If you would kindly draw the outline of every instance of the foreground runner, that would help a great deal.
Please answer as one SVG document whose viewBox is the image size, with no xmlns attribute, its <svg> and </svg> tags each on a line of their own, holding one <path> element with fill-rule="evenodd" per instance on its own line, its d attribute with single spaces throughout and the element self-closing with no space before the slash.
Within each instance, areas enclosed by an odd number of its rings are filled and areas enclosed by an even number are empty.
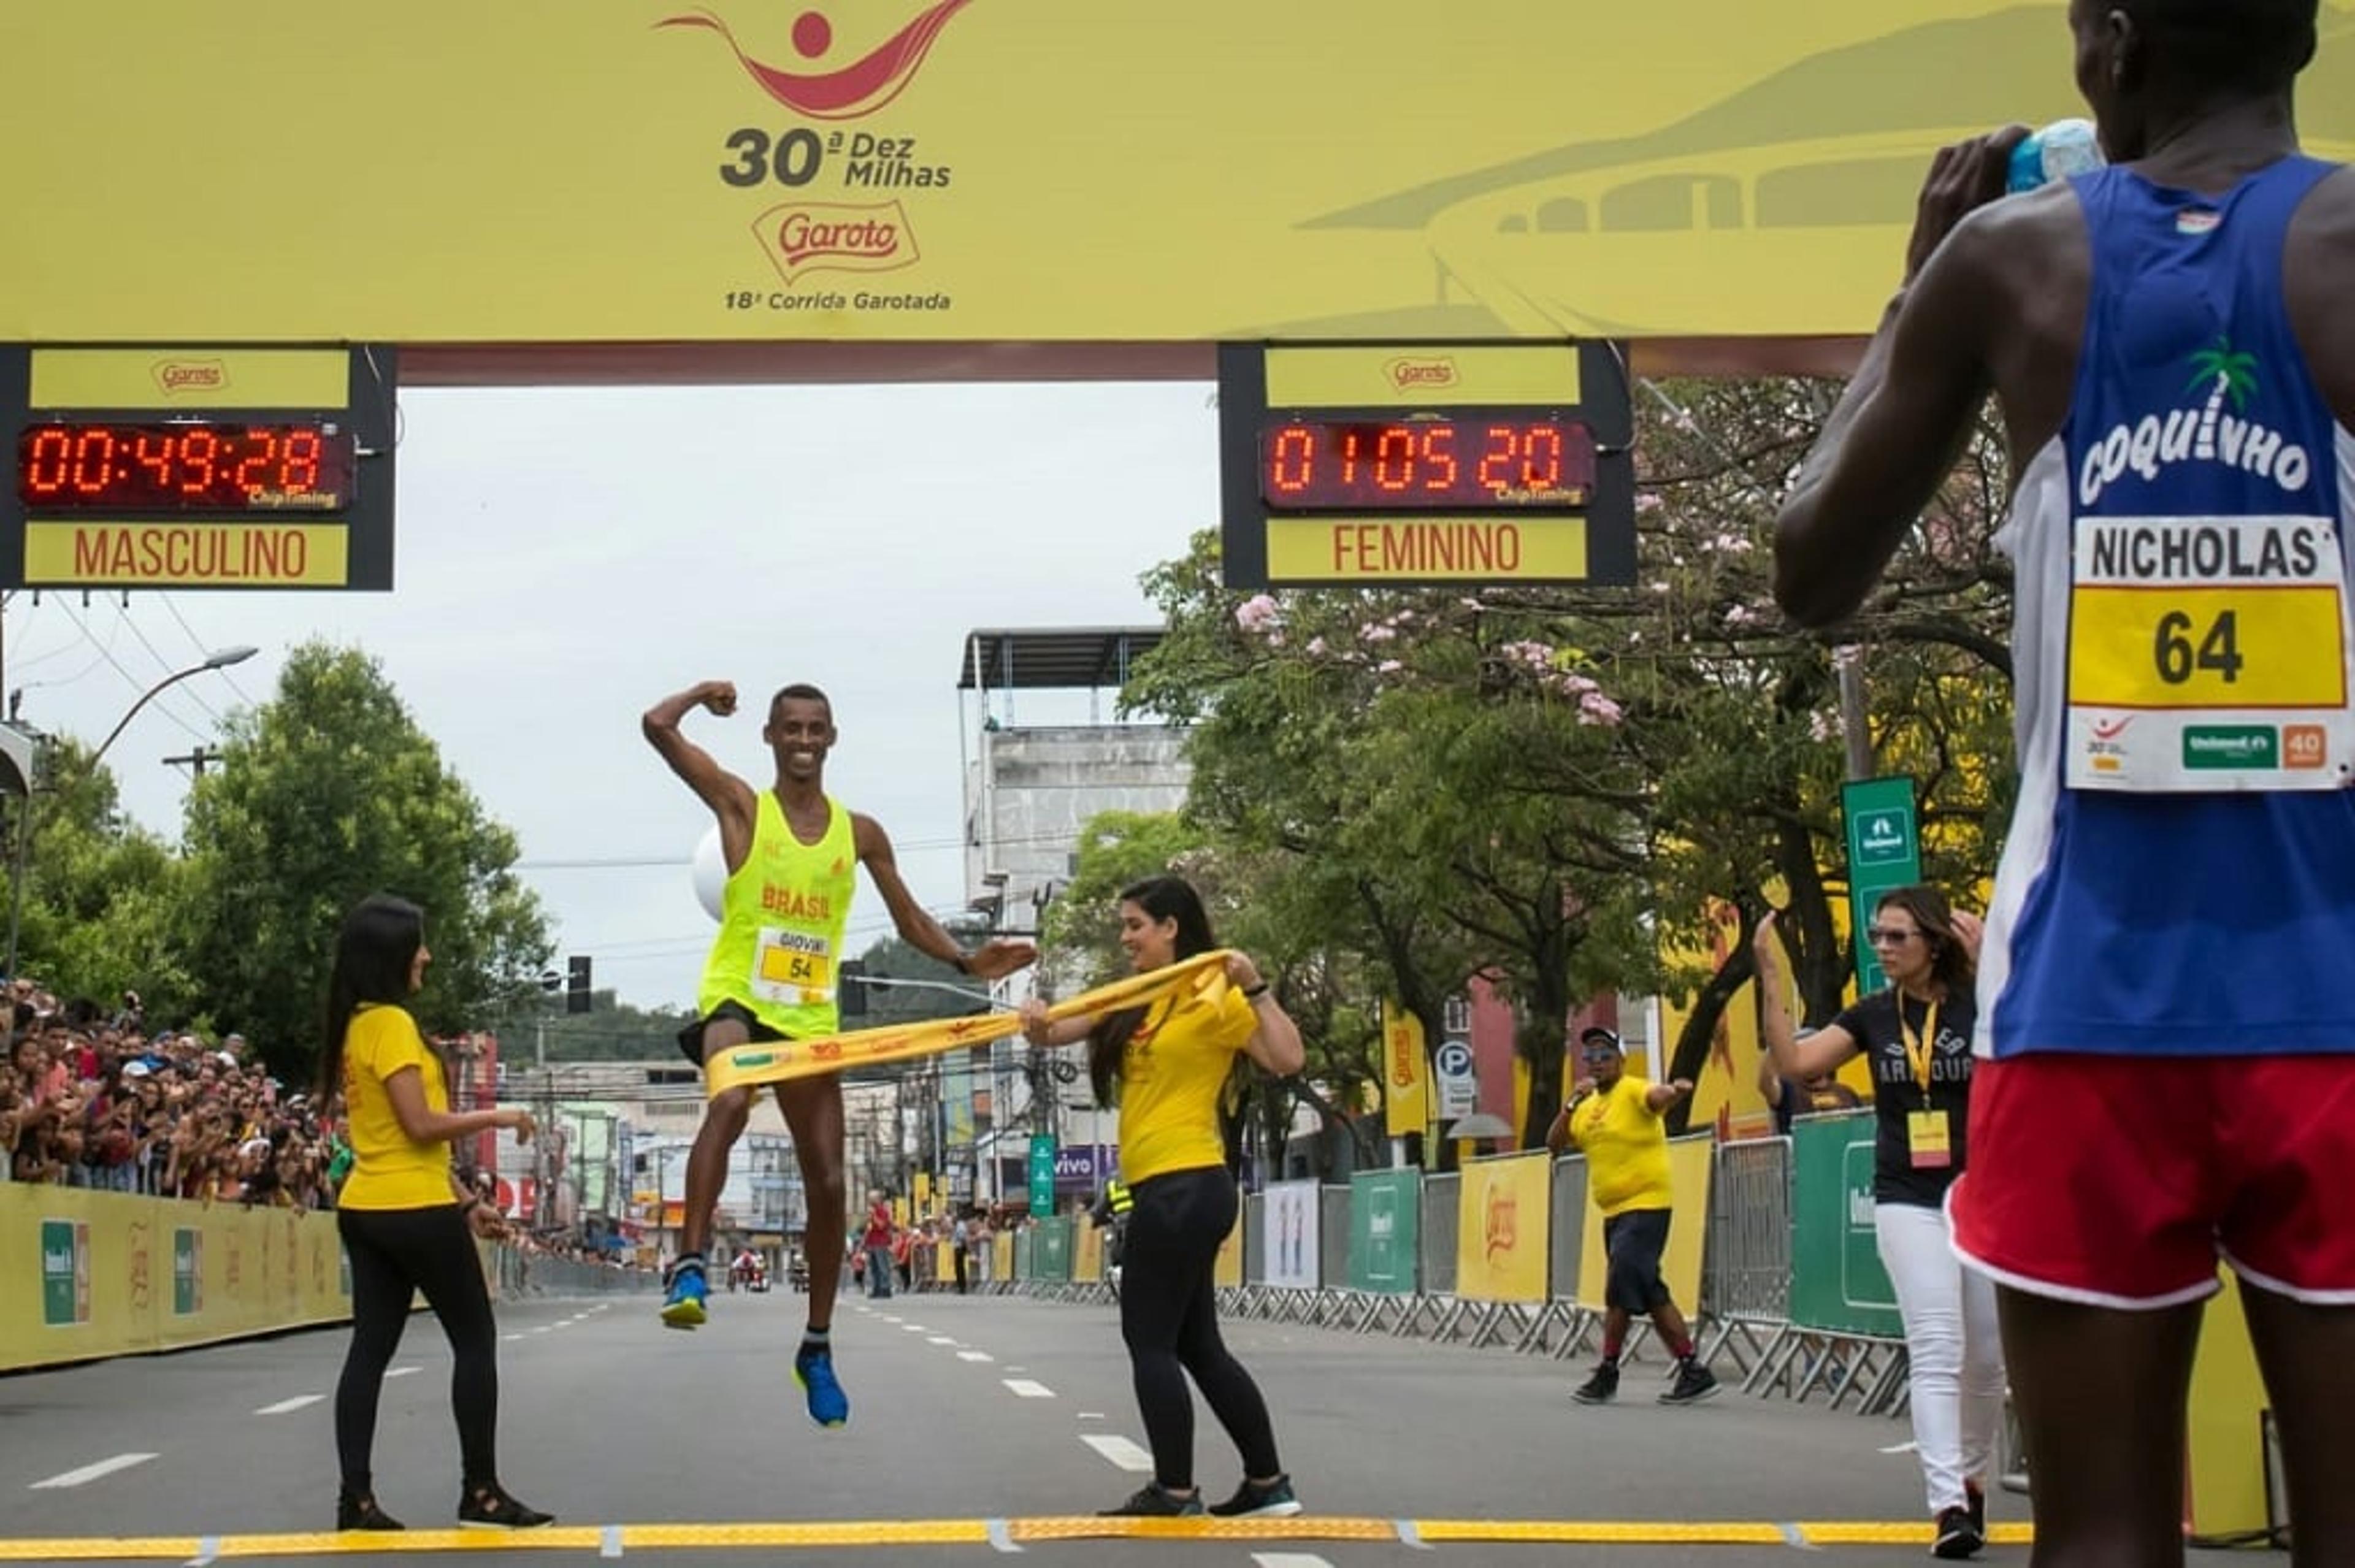
<svg viewBox="0 0 2355 1568">
<path fill-rule="evenodd" d="M 2075 72 L 2115 166 L 2017 199 L 1998 200 L 2017 128 L 1942 152 L 1924 188 L 1902 288 L 1778 523 L 1777 595 L 1795 619 L 1822 626 L 1853 613 L 1935 488 L 1990 388 L 1998 395 L 2019 485 L 2001 543 L 2016 563 L 2019 803 L 1985 933 L 1970 1169 L 1951 1195 L 1959 1250 L 1997 1278 L 2006 1360 L 2029 1453 L 2039 1563 L 2180 1563 L 2187 1382 L 2220 1252 L 2234 1269 L 2279 1431 L 2298 1564 L 2355 1563 L 2355 811 L 2345 538 L 2355 461 L 2355 176 L 2297 155 L 2292 84 L 2317 48 L 2315 0 L 2074 0 Z"/>
<path fill-rule="evenodd" d="M 660 701 L 643 717 L 643 732 L 671 768 L 710 807 L 718 820 L 728 876 L 722 914 L 698 995 L 699 1019 L 680 1033 L 681 1050 L 700 1068 L 710 1054 L 747 1041 L 819 1037 L 839 1030 L 836 982 L 854 884 L 853 862 L 866 867 L 902 939 L 927 955 L 986 980 L 1011 973 L 1034 961 L 1028 942 L 996 938 L 970 955 L 911 896 L 899 874 L 889 837 L 874 819 L 847 810 L 823 792 L 823 763 L 837 737 L 827 698 L 814 686 L 788 685 L 773 698 L 762 735 L 774 756 L 774 786 L 758 793 L 680 734 L 679 722 L 694 708 L 727 718 L 738 706 L 732 683 L 710 680 Z M 807 1328 L 794 1365 L 813 1419 L 826 1426 L 847 1423 L 849 1404 L 835 1375 L 830 1354 L 830 1319 L 845 1252 L 844 1120 L 839 1078 L 832 1073 L 776 1085 L 806 1189 L 809 1299 Z M 680 1252 L 670 1267 L 662 1317 L 669 1327 L 691 1328 L 706 1321 L 708 1287 L 704 1252 L 730 1149 L 746 1126 L 754 1091 L 733 1087 L 711 1098 L 689 1156 Z"/>
</svg>

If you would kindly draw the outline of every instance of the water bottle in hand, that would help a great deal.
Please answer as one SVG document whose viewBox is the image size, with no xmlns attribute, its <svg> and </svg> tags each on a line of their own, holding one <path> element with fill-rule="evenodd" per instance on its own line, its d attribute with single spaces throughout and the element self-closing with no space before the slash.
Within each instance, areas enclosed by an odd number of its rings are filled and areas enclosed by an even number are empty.
<svg viewBox="0 0 2355 1568">
<path fill-rule="evenodd" d="M 2030 134 L 2014 148 L 2009 164 L 2008 192 L 2015 195 L 2098 168 L 2105 163 L 2092 123 L 2081 118 L 2059 120 Z"/>
</svg>

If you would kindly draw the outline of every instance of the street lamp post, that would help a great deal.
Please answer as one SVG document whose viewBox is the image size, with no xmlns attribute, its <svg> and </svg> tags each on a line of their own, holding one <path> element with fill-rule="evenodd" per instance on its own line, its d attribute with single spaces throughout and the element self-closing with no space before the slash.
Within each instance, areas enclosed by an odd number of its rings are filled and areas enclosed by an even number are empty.
<svg viewBox="0 0 2355 1568">
<path fill-rule="evenodd" d="M 91 771 L 132 720 L 155 697 L 172 686 L 199 674 L 225 668 L 252 657 L 259 651 L 255 646 L 241 645 L 214 651 L 200 663 L 174 673 L 145 690 L 110 731 L 89 760 Z M 6 974 L 12 980 L 16 975 L 22 903 L 29 860 L 29 846 L 34 825 L 33 796 L 28 784 L 18 830 L 16 864 L 13 874 L 5 960 Z"/>
</svg>

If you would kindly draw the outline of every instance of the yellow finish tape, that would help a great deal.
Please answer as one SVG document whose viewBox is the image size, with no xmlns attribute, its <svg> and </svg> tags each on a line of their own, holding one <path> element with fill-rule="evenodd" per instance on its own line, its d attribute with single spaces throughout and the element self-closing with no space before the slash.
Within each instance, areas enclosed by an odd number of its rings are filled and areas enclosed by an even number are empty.
<svg viewBox="0 0 2355 1568">
<path fill-rule="evenodd" d="M 707 1095 L 715 1096 L 730 1089 L 773 1083 L 973 1047 L 1021 1032 L 1020 1019 L 1013 1011 L 882 1027 L 804 1040 L 746 1043 L 715 1053 L 705 1063 Z M 1223 997 L 1225 950 L 1218 950 L 1090 990 L 1049 1007 L 1049 1018 L 1058 1020 L 1144 1004 L 1189 987 L 1213 1003 Z"/>
<path fill-rule="evenodd" d="M 622 1531 L 624 1552 L 729 1547 L 800 1548 L 971 1544 L 988 1541 L 988 1523 L 982 1520 L 633 1524 Z M 1783 1544 L 1786 1538 L 1782 1525 L 1748 1521 L 1449 1520 L 1406 1521 L 1423 1542 L 1549 1544 Z M 1012 1540 L 1029 1542 L 1087 1539 L 1395 1541 L 1400 1521 L 1348 1517 L 1237 1520 L 1047 1517 L 1007 1520 Z M 558 1527 L 517 1533 L 412 1530 L 400 1534 L 309 1532 L 218 1536 L 214 1549 L 218 1559 L 403 1552 L 426 1554 L 500 1550 L 597 1551 L 605 1538 L 602 1527 Z M 186 1537 L 0 1539 L 0 1562 L 186 1561 L 199 1553 L 200 1538 Z M 1798 1526 L 1810 1547 L 1928 1543 L 1930 1528 L 1918 1522 L 1802 1522 Z M 2033 1541 L 2027 1524 L 1995 1524 L 1989 1531 L 1990 1542 L 2015 1546 Z"/>
</svg>

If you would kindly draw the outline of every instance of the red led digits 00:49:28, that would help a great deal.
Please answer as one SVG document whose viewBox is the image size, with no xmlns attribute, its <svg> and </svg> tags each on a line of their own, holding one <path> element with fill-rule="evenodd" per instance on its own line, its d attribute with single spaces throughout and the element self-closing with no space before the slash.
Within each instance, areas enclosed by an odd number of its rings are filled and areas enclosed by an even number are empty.
<svg viewBox="0 0 2355 1568">
<path fill-rule="evenodd" d="M 27 427 L 18 436 L 16 493 L 27 512 L 173 513 L 342 510 L 350 504 L 357 446 L 352 432 L 323 423 L 52 422 Z"/>
<path fill-rule="evenodd" d="M 1584 424 L 1572 420 L 1466 417 L 1444 420 L 1293 420 L 1269 422 L 1261 430 L 1261 496 L 1267 506 L 1276 510 L 1365 509 L 1508 509 L 1581 507 L 1586 503 L 1595 475 L 1593 435 Z"/>
</svg>

